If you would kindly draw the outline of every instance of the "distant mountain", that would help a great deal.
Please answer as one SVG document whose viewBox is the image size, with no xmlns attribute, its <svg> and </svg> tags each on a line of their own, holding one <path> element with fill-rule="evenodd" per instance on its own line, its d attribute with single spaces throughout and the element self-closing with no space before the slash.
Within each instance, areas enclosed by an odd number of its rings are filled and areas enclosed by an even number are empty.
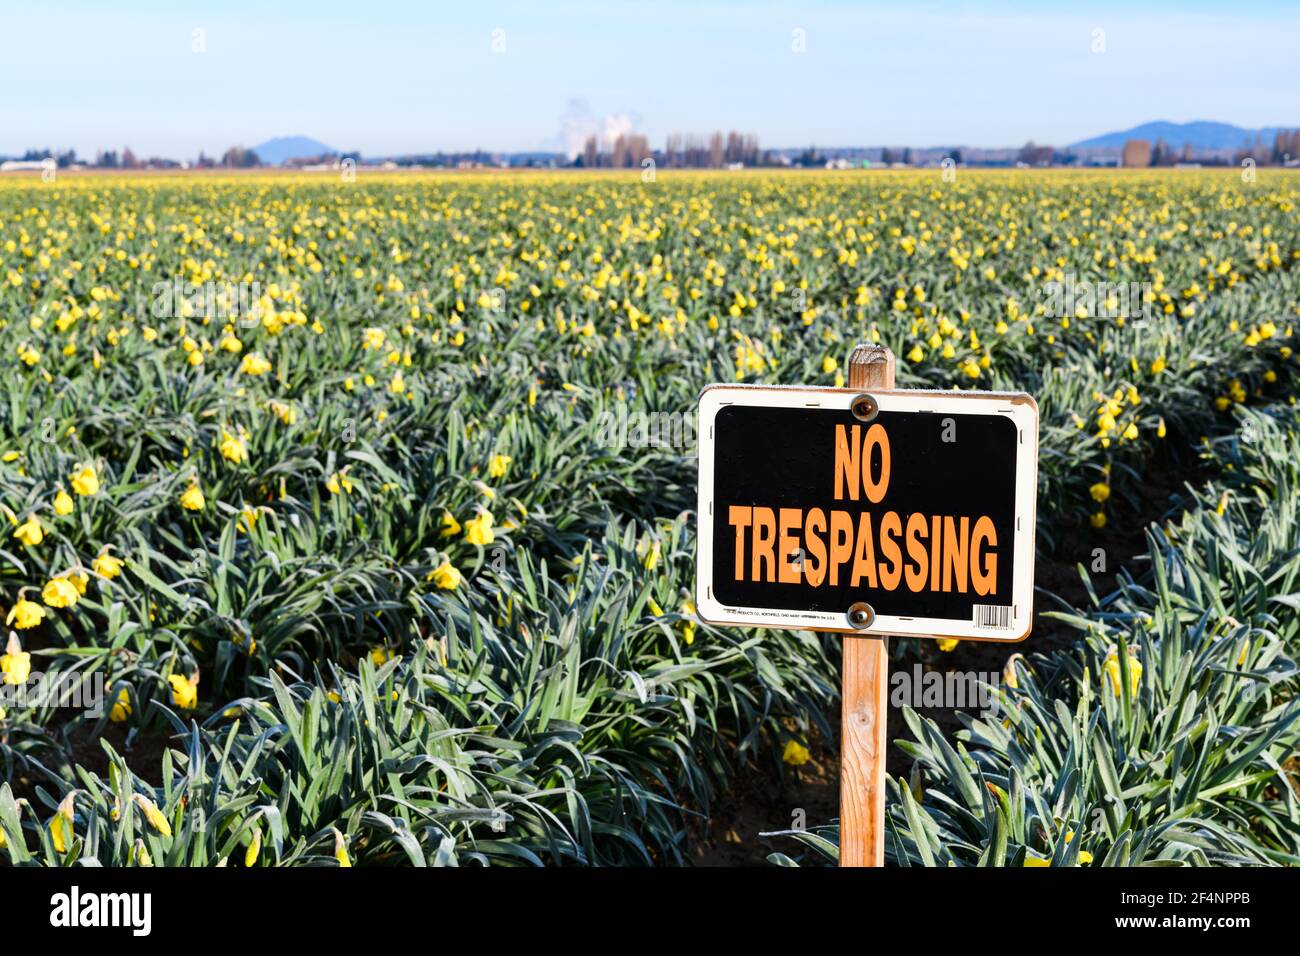
<svg viewBox="0 0 1300 956">
<path fill-rule="evenodd" d="M 1128 130 L 1109 133 L 1072 144 L 1074 148 L 1122 148 L 1126 140 L 1133 139 L 1145 140 L 1153 144 L 1162 139 L 1170 148 L 1179 148 L 1187 142 L 1195 149 L 1208 150 L 1231 150 L 1251 145 L 1258 136 L 1262 143 L 1271 146 L 1278 127 L 1247 129 L 1224 123 L 1208 121 L 1195 121 L 1181 124 L 1164 121 L 1157 121 L 1143 124 Z"/>
<path fill-rule="evenodd" d="M 262 163 L 270 165 L 280 165 L 289 159 L 318 156 L 329 153 L 338 153 L 339 151 L 312 138 L 301 136 L 273 138 L 252 148 Z"/>
</svg>

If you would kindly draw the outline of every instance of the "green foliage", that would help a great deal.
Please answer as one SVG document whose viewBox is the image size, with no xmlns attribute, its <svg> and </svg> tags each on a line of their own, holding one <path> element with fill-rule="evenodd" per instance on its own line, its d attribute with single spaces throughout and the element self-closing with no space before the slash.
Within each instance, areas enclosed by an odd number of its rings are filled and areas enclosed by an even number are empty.
<svg viewBox="0 0 1300 956">
<path fill-rule="evenodd" d="M 700 388 L 716 380 L 833 385 L 854 342 L 883 341 L 899 355 L 899 386 L 1028 390 L 1041 405 L 1039 548 L 1061 559 L 1102 520 L 1121 522 L 1147 508 L 1151 468 L 1185 469 L 1205 436 L 1217 474 L 1194 508 L 1151 543 L 1156 578 L 1135 580 L 1071 620 L 1085 630 L 1078 650 L 1030 662 L 1004 703 L 1012 725 L 975 721 L 955 744 L 914 719 L 912 746 L 927 789 L 921 803 L 894 789 L 892 851 L 899 862 L 985 862 L 1091 851 L 1095 858 L 1283 862 L 1296 855 L 1293 796 L 1276 775 L 1294 742 L 1295 574 L 1294 422 L 1239 411 L 1293 395 L 1299 280 L 1295 177 L 1265 172 L 1249 191 L 1233 177 L 965 175 L 942 190 L 918 175 L 663 176 L 650 188 L 637 177 L 363 177 L 349 184 L 291 177 L 6 180 L 0 192 L 0 514 L 41 523 L 42 541 L 0 540 L 0 597 L 7 615 L 24 598 L 46 615 L 17 634 L 34 670 L 106 689 L 102 712 L 72 712 L 51 700 L 7 700 L 0 718 L 0 857 L 15 863 L 340 863 L 678 863 L 689 859 L 689 833 L 744 764 L 777 765 L 786 739 L 833 735 L 836 640 L 802 633 L 715 630 L 693 610 L 695 459 L 688 426 Z M 1046 314 L 1044 284 L 1064 276 L 1148 283 L 1147 319 Z M 212 303 L 160 305 L 158 287 L 258 283 L 256 313 L 230 317 Z M 1124 682 L 1131 649 L 1144 668 L 1137 693 L 1114 693 L 1104 667 L 1112 646 Z M 669 422 L 670 442 L 625 441 L 614 422 Z M 84 584 L 75 602 L 47 603 L 41 592 L 54 580 Z M 72 476 L 89 466 L 99 488 L 82 495 Z M 831 850 L 832 830 L 802 836 Z M 172 832 L 149 823 L 146 799 Z"/>
</svg>

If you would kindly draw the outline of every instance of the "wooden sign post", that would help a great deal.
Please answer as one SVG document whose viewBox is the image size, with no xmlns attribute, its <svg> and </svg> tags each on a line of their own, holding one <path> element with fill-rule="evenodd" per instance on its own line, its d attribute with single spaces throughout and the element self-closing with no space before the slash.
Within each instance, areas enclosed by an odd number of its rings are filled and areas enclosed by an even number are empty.
<svg viewBox="0 0 1300 956">
<path fill-rule="evenodd" d="M 842 648 L 842 706 L 840 772 L 840 825 L 839 864 L 844 867 L 883 866 L 884 855 L 888 684 L 888 658 L 886 637 L 846 636 Z M 849 357 L 847 383 L 851 389 L 893 389 L 895 384 L 895 355 L 886 347 L 857 345 Z"/>
<path fill-rule="evenodd" d="M 881 866 L 884 860 L 888 689 L 887 636 L 1014 642 L 1027 637 L 1032 619 L 1038 415 L 1033 398 L 1019 393 L 895 389 L 895 357 L 887 347 L 857 345 L 849 356 L 847 388 L 755 384 L 709 385 L 700 396 L 696 605 L 699 617 L 712 624 L 822 631 L 843 634 L 840 847 L 841 866 Z"/>
</svg>

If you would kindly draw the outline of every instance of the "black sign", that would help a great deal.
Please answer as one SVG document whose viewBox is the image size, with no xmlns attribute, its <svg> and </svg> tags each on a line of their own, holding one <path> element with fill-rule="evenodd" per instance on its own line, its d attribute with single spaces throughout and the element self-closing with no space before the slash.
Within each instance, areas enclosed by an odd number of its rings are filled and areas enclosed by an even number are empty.
<svg viewBox="0 0 1300 956">
<path fill-rule="evenodd" d="M 1037 408 L 1028 396 L 978 392 L 876 391 L 714 386 L 701 396 L 700 522 L 697 603 L 701 616 L 712 622 L 912 635 L 1014 640 L 1025 637 L 1032 612 L 1032 569 L 1037 437 Z"/>
</svg>

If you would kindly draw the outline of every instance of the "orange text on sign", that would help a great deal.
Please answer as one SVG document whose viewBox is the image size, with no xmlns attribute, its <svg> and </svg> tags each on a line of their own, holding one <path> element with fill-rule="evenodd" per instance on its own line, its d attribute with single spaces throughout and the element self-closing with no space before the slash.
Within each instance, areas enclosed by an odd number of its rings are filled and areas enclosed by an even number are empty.
<svg viewBox="0 0 1300 956">
<path fill-rule="evenodd" d="M 732 504 L 727 519 L 735 534 L 735 580 L 790 584 L 866 587 L 888 591 L 899 590 L 991 594 L 997 589 L 997 532 L 991 517 L 912 513 L 902 516 L 896 511 L 851 511 L 840 508 L 775 508 Z M 833 501 L 884 502 L 892 472 L 889 439 L 884 427 L 876 422 L 864 431 L 860 425 L 836 425 Z"/>
</svg>

